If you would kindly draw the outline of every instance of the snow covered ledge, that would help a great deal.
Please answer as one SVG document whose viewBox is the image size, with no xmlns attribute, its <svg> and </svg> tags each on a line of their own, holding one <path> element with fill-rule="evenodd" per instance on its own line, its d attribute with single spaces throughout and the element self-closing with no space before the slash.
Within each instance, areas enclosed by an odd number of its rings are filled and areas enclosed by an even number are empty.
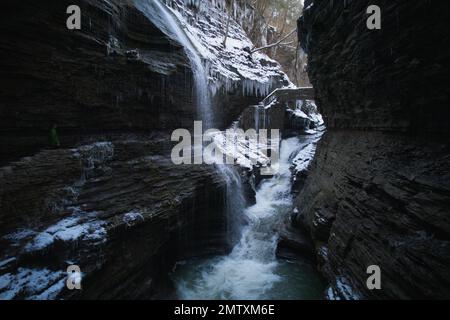
<svg viewBox="0 0 450 320">
<path fill-rule="evenodd" d="M 170 0 L 165 3 L 170 7 L 182 25 L 187 34 L 204 61 L 208 73 L 210 85 L 213 95 L 222 92 L 238 92 L 245 96 L 266 97 L 274 88 L 287 87 L 295 87 L 281 69 L 281 64 L 260 52 L 250 53 L 253 45 L 244 28 L 244 17 L 249 21 L 254 21 L 253 8 L 238 2 L 233 2 L 230 24 L 227 29 L 228 13 L 225 8 L 225 1 L 213 0 L 196 1 L 188 0 Z"/>
</svg>

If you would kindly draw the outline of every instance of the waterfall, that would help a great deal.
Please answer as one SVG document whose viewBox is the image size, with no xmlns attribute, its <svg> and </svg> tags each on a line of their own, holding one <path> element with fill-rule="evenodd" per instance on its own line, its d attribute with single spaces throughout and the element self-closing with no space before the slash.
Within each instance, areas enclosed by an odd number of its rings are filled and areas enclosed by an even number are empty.
<svg viewBox="0 0 450 320">
<path fill-rule="evenodd" d="M 297 139 L 290 139 L 282 143 L 279 175 L 262 183 L 257 191 L 255 205 L 248 208 L 245 207 L 244 193 L 240 173 L 234 166 L 218 165 L 216 170 L 226 182 L 226 204 L 228 239 L 233 248 L 232 252 L 228 256 L 212 258 L 205 261 L 195 262 L 187 262 L 174 276 L 180 298 L 197 299 L 228 299 L 293 298 L 317 296 L 317 292 L 312 294 L 297 286 L 317 287 L 313 282 L 317 280 L 314 269 L 309 270 L 302 266 L 276 260 L 276 253 L 278 235 L 273 227 L 290 215 L 292 207 L 292 197 L 291 192 L 292 174 L 290 169 L 292 157 L 298 154 L 300 148 L 305 146 Z M 158 0 L 135 0 L 136 6 L 142 12 L 159 28 L 172 39 L 176 39 L 182 44 L 191 63 L 194 76 L 197 102 L 197 109 L 202 121 L 204 129 L 211 129 L 213 122 L 211 100 L 207 73 L 194 41 L 183 28 L 174 11 Z M 255 114 L 255 123 L 259 128 L 265 128 L 267 123 L 265 107 L 258 107 Z M 255 89 L 245 80 L 243 84 L 244 89 L 265 94 L 268 88 Z M 247 225 L 240 223 L 245 216 Z M 294 277 L 301 281 L 291 281 Z"/>
<path fill-rule="evenodd" d="M 204 130 L 211 129 L 213 125 L 213 113 L 207 71 L 196 48 L 173 11 L 159 0 L 135 0 L 136 7 L 154 24 L 168 36 L 173 39 L 177 39 L 183 47 L 190 61 L 194 77 L 197 102 L 197 111 L 201 117 Z M 218 173 L 222 176 L 226 183 L 226 196 L 227 230 L 229 244 L 234 244 L 238 237 L 239 229 L 239 218 L 245 206 L 245 200 L 243 194 L 241 177 L 235 168 L 220 164 L 217 168 Z M 203 137 L 196 137 L 195 141 L 201 141 Z M 195 145 L 194 148 L 200 148 L 201 146 Z"/>
<path fill-rule="evenodd" d="M 254 120 L 255 130 L 259 133 L 260 130 L 269 128 L 266 126 L 268 125 L 267 120 L 267 111 L 264 105 L 260 104 L 253 107 L 255 108 L 254 115 Z"/>
<path fill-rule="evenodd" d="M 197 112 L 199 117 L 203 122 L 203 127 L 207 129 L 212 128 L 213 124 L 213 116 L 211 108 L 211 100 L 208 82 L 207 73 L 203 64 L 200 56 L 192 41 L 183 29 L 171 8 L 168 7 L 159 0 L 135 0 L 135 7 L 139 10 L 154 24 L 163 32 L 172 39 L 176 39 L 182 45 L 191 65 L 192 70 L 194 77 L 196 94 Z"/>
<path fill-rule="evenodd" d="M 256 196 L 256 204 L 246 209 L 244 213 L 249 223 L 241 229 L 240 238 L 229 255 L 205 260 L 191 261 L 179 267 L 174 276 L 180 298 L 185 299 L 232 299 L 236 300 L 259 299 L 304 299 L 317 298 L 321 296 L 321 288 L 320 279 L 312 265 L 290 263 L 276 259 L 278 234 L 273 228 L 287 218 L 292 210 L 293 201 L 291 192 L 292 182 L 292 160 L 300 155 L 303 151 L 313 141 L 294 138 L 282 141 L 280 157 L 280 169 L 278 175 L 265 181 L 259 186 Z"/>
</svg>

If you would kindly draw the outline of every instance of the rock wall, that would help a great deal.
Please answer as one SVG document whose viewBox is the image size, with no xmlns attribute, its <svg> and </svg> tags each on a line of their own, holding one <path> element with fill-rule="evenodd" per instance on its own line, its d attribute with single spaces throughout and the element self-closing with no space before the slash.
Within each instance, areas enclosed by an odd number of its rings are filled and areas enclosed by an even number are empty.
<svg viewBox="0 0 450 320">
<path fill-rule="evenodd" d="M 196 116 L 195 93 L 191 67 L 183 49 L 174 39 L 170 39 L 137 9 L 133 1 L 42 1 L 38 3 L 27 1 L 5 1 L 2 8 L 4 14 L 8 16 L 1 31 L 0 44 L 4 57 L 0 62 L 0 72 L 2 79 L 0 114 L 0 299 L 110 298 L 114 299 L 166 297 L 170 290 L 167 274 L 177 259 L 207 254 L 220 254 L 227 250 L 225 202 L 225 181 L 209 166 L 174 166 L 170 159 L 170 131 L 176 128 L 190 128 Z M 245 74 L 237 78 L 233 92 L 219 91 L 214 98 L 220 110 L 221 127 L 226 127 L 245 107 L 260 100 L 256 86 L 245 83 Z M 262 56 L 252 61 L 247 53 L 244 57 L 248 69 L 255 65 L 258 72 L 274 71 L 267 79 L 265 90 L 288 83 L 277 63 Z M 65 290 L 66 269 L 68 264 L 79 264 L 84 275 L 83 291 L 74 293 Z M 82 30 L 69 32 L 66 27 L 66 8 L 73 4 L 79 5 L 82 12 Z M 48 135 L 51 124 L 57 124 L 62 146 L 58 149 L 49 149 Z M 246 40 L 242 27 L 235 22 L 233 35 Z M 238 42 L 237 51 L 244 48 Z"/>
<path fill-rule="evenodd" d="M 3 6 L 3 13 L 8 16 L 1 31 L 0 45 L 5 56 L 0 62 L 0 77 L 4 79 L 0 94 L 2 101 L 0 108 L 0 163 L 5 163 L 33 153 L 48 145 L 48 133 L 52 124 L 57 123 L 63 144 L 70 146 L 80 142 L 86 136 L 110 132 L 137 132 L 192 127 L 196 112 L 194 86 L 191 68 L 183 49 L 176 40 L 170 39 L 137 9 L 133 1 L 97 1 L 93 0 L 67 1 L 42 1 L 38 4 L 28 0 L 19 2 L 7 0 Z M 248 105 L 259 101 L 258 92 L 243 91 L 245 75 L 237 79 L 236 88 L 230 95 L 218 94 L 215 98 L 215 112 L 222 121 L 218 126 L 225 127 Z M 275 61 L 263 61 L 269 67 L 261 66 L 258 59 L 250 60 L 245 52 L 246 68 L 265 68 L 272 71 L 276 87 L 287 84 Z M 66 8 L 73 4 L 79 5 L 82 13 L 82 30 L 71 31 L 66 28 Z M 246 38 L 244 29 L 237 23 L 233 22 L 234 37 Z M 236 19 L 243 22 L 243 11 L 236 9 Z M 217 38 L 223 38 L 222 29 L 218 25 Z M 191 12 L 185 7 L 181 7 L 180 11 Z"/>
<path fill-rule="evenodd" d="M 318 147 L 317 155 L 303 189 L 297 199 L 298 212 L 297 220 L 307 227 L 315 241 L 321 269 L 330 282 L 327 298 L 374 298 L 449 298 L 450 246 L 450 167 L 448 89 L 449 65 L 449 44 L 446 23 L 449 17 L 444 3 L 435 1 L 315 1 L 305 1 L 305 12 L 299 23 L 300 39 L 309 56 L 309 75 L 316 92 L 316 102 L 329 128 Z M 379 265 L 382 272 L 382 289 L 370 291 L 366 285 L 366 268 L 371 265 Z M 379 5 L 382 13 L 382 30 L 368 30 L 366 8 L 373 4 Z"/>
<path fill-rule="evenodd" d="M 227 248 L 225 213 L 225 183 L 213 168 L 205 166 L 174 166 L 164 149 L 166 139 L 149 136 L 123 136 L 107 142 L 99 142 L 74 149 L 44 151 L 0 170 L 0 177 L 4 182 L 0 190 L 1 215 L 0 260 L 0 298 L 5 299 L 49 299 L 60 298 L 93 299 L 146 299 L 165 296 L 171 292 L 167 273 L 176 261 L 198 255 L 223 253 Z M 65 289 L 66 269 L 69 264 L 78 264 L 83 270 L 83 290 L 72 292 Z M 35 279 L 41 274 L 46 274 L 39 280 Z"/>
<path fill-rule="evenodd" d="M 43 1 L 38 4 L 32 1 L 7 1 L 4 5 L 4 13 L 10 17 L 2 29 L 1 46 L 6 55 L 1 62 L 1 77 L 7 80 L 2 87 L 1 126 L 1 157 L 3 161 L 32 153 L 47 144 L 47 136 L 50 126 L 54 123 L 58 124 L 61 135 L 68 135 L 61 141 L 72 143 L 80 140 L 79 136 L 109 132 L 138 131 L 160 128 L 175 128 L 192 125 L 195 108 L 192 103 L 192 75 L 182 49 L 178 44 L 168 39 L 154 26 L 128 1 L 87 1 Z M 79 32 L 66 29 L 66 7 L 71 4 L 78 4 L 82 11 L 82 28 Z"/>
</svg>

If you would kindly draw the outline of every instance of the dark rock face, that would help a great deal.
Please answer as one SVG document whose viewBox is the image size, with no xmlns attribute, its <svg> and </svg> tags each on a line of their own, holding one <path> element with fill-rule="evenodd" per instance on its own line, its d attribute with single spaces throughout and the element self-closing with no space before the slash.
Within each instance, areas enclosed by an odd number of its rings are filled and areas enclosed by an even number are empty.
<svg viewBox="0 0 450 320">
<path fill-rule="evenodd" d="M 84 274 L 83 291 L 75 293 L 64 290 L 52 297 L 99 299 L 144 299 L 160 297 L 170 289 L 167 277 L 168 271 L 175 261 L 198 255 L 223 253 L 227 247 L 225 215 L 223 211 L 225 198 L 225 183 L 212 167 L 204 166 L 174 166 L 162 147 L 166 140 L 154 138 L 145 143 L 146 137 L 119 137 L 113 141 L 84 146 L 71 150 L 45 151 L 0 170 L 2 181 L 7 181 L 0 190 L 2 208 L 0 273 L 3 277 L 12 275 L 20 278 L 23 271 L 37 272 L 43 268 L 52 272 L 59 281 L 65 281 L 65 276 L 58 273 L 66 271 L 68 260 L 80 266 Z M 31 298 L 51 290 L 53 283 L 49 283 L 35 292 L 31 290 L 33 283 L 22 282 L 22 289 L 9 298 Z M 0 293 L 4 298 L 14 293 L 14 288 L 1 287 Z M 11 285 L 19 285 L 13 281 Z"/>
<path fill-rule="evenodd" d="M 82 28 L 79 32 L 66 29 L 66 8 L 74 2 L 67 1 L 42 1 L 38 4 L 32 1 L 6 1 L 3 13 L 9 17 L 2 28 L 1 47 L 5 54 L 1 62 L 1 76 L 4 81 L 1 91 L 2 103 L 1 110 L 1 157 L 8 159 L 30 154 L 47 143 L 47 133 L 52 123 L 57 123 L 61 134 L 70 136 L 66 140 L 78 140 L 72 135 L 91 134 L 108 131 L 150 130 L 156 128 L 169 128 L 187 127 L 192 124 L 195 108 L 192 103 L 192 75 L 182 48 L 167 38 L 127 1 L 87 1 L 78 2 L 82 13 Z M 137 49 L 139 53 L 139 58 L 129 52 Z"/>
<path fill-rule="evenodd" d="M 328 256 L 320 267 L 330 280 L 340 277 L 348 279 L 355 291 L 368 298 L 448 298 L 450 283 L 447 277 L 450 264 L 450 244 L 449 240 L 450 220 L 448 213 L 450 206 L 450 196 L 449 146 L 443 142 L 431 142 L 427 139 L 415 138 L 388 133 L 364 133 L 344 131 L 330 131 L 324 136 L 304 188 L 297 200 L 299 211 L 298 219 L 303 221 L 308 227 L 319 248 L 323 246 L 328 248 Z M 381 291 L 369 291 L 366 287 L 366 268 L 371 265 L 380 265 L 383 274 Z"/>
<path fill-rule="evenodd" d="M 82 141 L 81 136 L 92 135 L 107 132 L 139 132 L 160 129 L 191 128 L 196 117 L 195 94 L 192 72 L 182 47 L 166 36 L 135 7 L 132 1 L 103 1 L 83 0 L 76 3 L 64 0 L 56 2 L 46 0 L 39 3 L 27 1 L 6 1 L 2 12 L 7 18 L 1 31 L 0 45 L 4 55 L 0 62 L 0 75 L 3 81 L 0 93 L 2 104 L 0 108 L 0 157 L 2 164 L 32 154 L 48 144 L 48 132 L 52 124 L 57 123 L 63 143 L 69 146 Z M 216 104 L 221 121 L 217 125 L 224 129 L 247 106 L 261 99 L 254 96 L 243 97 L 241 90 L 234 95 L 218 95 Z M 82 14 L 82 29 L 77 32 L 66 29 L 66 8 L 73 4 L 79 4 Z"/>
<path fill-rule="evenodd" d="M 328 298 L 450 298 L 448 275 L 450 271 L 450 166 L 448 90 L 449 64 L 449 44 L 446 23 L 449 18 L 444 3 L 429 1 L 315 1 L 305 2 L 305 7 L 314 2 L 299 22 L 301 40 L 309 55 L 309 75 L 316 92 L 316 101 L 330 129 L 319 144 L 316 159 L 311 167 L 304 187 L 297 199 L 298 214 L 296 219 L 309 229 L 315 242 L 321 269 L 330 282 Z M 366 8 L 372 4 L 378 4 L 382 11 L 382 30 L 372 32 L 366 28 Z M 379 265 L 382 272 L 382 290 L 369 290 L 365 284 L 369 275 L 365 272 L 370 265 Z"/>
<path fill-rule="evenodd" d="M 315 0 L 313 4 L 304 14 L 299 23 L 301 42 L 309 56 L 309 75 L 317 93 L 316 100 L 327 120 L 328 127 L 332 128 L 385 129 L 391 131 L 428 131 L 448 133 L 450 129 L 448 122 L 450 115 L 448 104 L 450 90 L 447 84 L 450 79 L 448 28 L 449 12 L 442 2 L 421 0 L 413 2 L 404 0 L 390 1 L 337 1 Z M 366 10 L 371 5 L 379 5 L 381 9 L 382 30 L 369 30 L 366 25 L 367 17 Z"/>
</svg>

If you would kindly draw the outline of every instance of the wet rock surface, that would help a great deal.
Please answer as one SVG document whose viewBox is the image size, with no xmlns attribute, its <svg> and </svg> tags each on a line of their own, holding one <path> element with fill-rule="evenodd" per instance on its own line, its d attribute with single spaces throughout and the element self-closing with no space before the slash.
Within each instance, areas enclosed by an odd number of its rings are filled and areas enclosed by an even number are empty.
<svg viewBox="0 0 450 320">
<path fill-rule="evenodd" d="M 305 4 L 304 16 L 299 20 L 300 42 L 308 54 L 308 73 L 316 92 L 316 101 L 325 117 L 329 128 L 344 128 L 375 129 L 392 131 L 417 132 L 429 131 L 449 133 L 449 126 L 447 120 L 450 116 L 448 106 L 449 89 L 447 85 L 450 73 L 448 62 L 450 47 L 446 32 L 449 15 L 444 4 L 424 0 L 411 2 L 406 0 L 394 1 L 385 0 L 371 1 L 337 1 L 315 0 Z M 369 5 L 377 5 L 381 8 L 382 30 L 369 30 L 366 24 L 369 16 L 366 12 Z"/>
<path fill-rule="evenodd" d="M 67 7 L 75 3 L 64 1 L 55 1 L 8 1 L 3 4 L 3 13 L 9 16 L 1 30 L 0 45 L 5 56 L 1 61 L 0 75 L 5 80 L 0 92 L 2 103 L 0 107 L 0 249 L 0 297 L 7 299 L 97 298 L 102 299 L 160 298 L 170 291 L 167 275 L 176 260 L 203 255 L 222 254 L 229 248 L 226 240 L 225 183 L 212 166 L 174 166 L 170 159 L 170 131 L 177 128 L 192 128 L 194 119 L 198 119 L 193 72 L 183 47 L 154 24 L 138 9 L 134 1 L 78 1 L 82 14 L 82 28 L 78 31 L 66 29 Z M 222 83 L 228 89 L 218 91 L 214 97 L 215 110 L 222 122 L 216 124 L 224 128 L 246 107 L 261 100 L 262 91 L 287 84 L 287 80 L 278 63 L 265 57 L 252 60 L 243 45 L 248 39 L 243 30 L 251 28 L 242 16 L 250 13 L 246 4 L 237 1 L 238 8 L 234 12 L 239 23 L 233 23 L 228 50 L 233 52 L 236 59 L 245 51 L 243 67 L 261 72 L 271 71 L 262 85 L 245 82 L 247 74 L 237 74 L 233 89 Z M 74 293 L 65 290 L 66 266 L 78 264 L 83 272 L 83 291 Z M 52 124 L 57 124 L 61 148 L 49 149 L 48 135 Z M 207 35 L 222 39 L 222 23 Z M 226 13 L 215 7 L 215 19 Z"/>
<path fill-rule="evenodd" d="M 314 261 L 315 255 L 314 244 L 308 234 L 309 233 L 304 230 L 294 227 L 291 221 L 287 221 L 279 227 L 279 238 L 277 246 L 277 250 L 276 254 L 278 258 L 286 259 L 289 261 L 294 261 L 298 259 L 303 259 L 308 258 Z"/>
<path fill-rule="evenodd" d="M 299 22 L 301 40 L 309 55 L 309 74 L 316 91 L 316 101 L 329 129 L 319 144 L 316 158 L 312 165 L 304 187 L 297 199 L 297 221 L 308 228 L 315 242 L 320 268 L 331 284 L 326 296 L 331 299 L 448 298 L 450 294 L 448 278 L 450 262 L 449 188 L 450 184 L 448 87 L 445 80 L 449 74 L 448 64 L 449 52 L 446 22 L 448 12 L 441 3 L 426 1 L 333 1 L 306 1 L 304 16 Z M 382 10 L 382 30 L 372 32 L 366 28 L 366 8 L 372 4 L 378 4 Z M 371 264 L 380 266 L 382 273 L 382 290 L 368 290 L 366 270 Z"/>
<path fill-rule="evenodd" d="M 58 297 L 71 298 L 148 298 L 160 296 L 167 290 L 167 270 L 176 260 L 190 256 L 219 253 L 226 249 L 224 214 L 224 182 L 211 167 L 199 166 L 175 166 L 157 141 L 144 142 L 144 137 L 127 138 L 84 146 L 69 150 L 45 151 L 1 169 L 2 181 L 10 181 L 2 186 L 0 196 L 2 205 L 1 268 L 2 285 L 0 292 L 1 297 L 18 298 Z M 80 265 L 83 273 L 83 290 L 75 294 L 65 290 L 66 270 L 68 264 Z M 36 289 L 32 279 L 43 273 L 53 275 L 43 277 L 49 282 Z M 23 177 L 24 165 L 28 174 Z M 43 158 L 51 162 L 43 162 Z"/>
<path fill-rule="evenodd" d="M 352 287 L 361 297 L 374 298 L 447 298 L 449 285 L 446 275 L 450 264 L 449 219 L 448 210 L 450 206 L 449 187 L 449 149 L 445 142 L 435 142 L 390 134 L 379 133 L 337 132 L 327 132 L 319 144 L 318 151 L 303 189 L 297 199 L 298 221 L 307 226 L 318 248 L 327 247 L 328 255 L 321 265 L 322 270 L 333 285 L 338 277 L 347 278 Z M 383 271 L 382 290 L 369 291 L 366 286 L 367 275 L 366 270 L 369 265 L 379 265 Z M 355 145 L 359 150 L 354 152 Z"/>
<path fill-rule="evenodd" d="M 53 123 L 58 124 L 60 135 L 67 136 L 62 142 L 77 143 L 80 135 L 114 132 L 148 130 L 159 128 L 175 128 L 192 125 L 195 108 L 192 103 L 192 74 L 181 46 L 168 38 L 132 5 L 132 1 L 87 1 L 78 2 L 82 12 L 82 30 L 70 30 L 66 29 L 66 8 L 73 3 L 69 1 L 42 1 L 38 4 L 32 1 L 7 1 L 4 5 L 4 13 L 10 17 L 2 29 L 1 46 L 6 55 L 2 60 L 1 77 L 6 80 L 2 88 L 1 127 L 1 158 L 3 162 L 32 154 L 48 144 L 48 131 Z"/>
<path fill-rule="evenodd" d="M 192 128 L 194 119 L 198 119 L 195 103 L 194 81 L 190 64 L 183 48 L 176 40 L 170 38 L 147 18 L 136 6 L 133 1 L 104 1 L 82 0 L 77 3 L 82 11 L 82 30 L 68 30 L 66 26 L 66 8 L 74 3 L 65 0 L 56 2 L 47 0 L 37 3 L 28 1 L 5 1 L 2 12 L 8 17 L 1 31 L 0 44 L 5 57 L 1 60 L 0 76 L 5 80 L 0 92 L 2 103 L 0 107 L 0 161 L 2 165 L 34 153 L 48 145 L 48 134 L 52 124 L 57 124 L 62 143 L 67 147 L 80 142 L 81 136 L 101 134 L 107 132 L 139 132 L 164 129 Z M 220 90 L 214 98 L 217 118 L 222 120 L 215 124 L 224 129 L 244 108 L 261 100 L 258 92 L 244 89 L 245 74 L 235 81 L 236 88 L 227 94 Z M 229 50 L 237 50 L 235 57 L 245 53 L 246 68 L 251 69 L 253 65 L 273 73 L 267 77 L 267 90 L 286 84 L 285 76 L 277 63 L 272 60 L 266 62 L 269 66 L 262 66 L 257 58 L 253 62 L 238 41 L 238 49 L 231 46 Z M 248 40 L 242 27 L 236 23 L 233 27 L 233 36 Z M 223 36 L 220 26 L 207 34 L 221 40 Z M 199 24 L 206 28 L 210 25 Z"/>
</svg>

